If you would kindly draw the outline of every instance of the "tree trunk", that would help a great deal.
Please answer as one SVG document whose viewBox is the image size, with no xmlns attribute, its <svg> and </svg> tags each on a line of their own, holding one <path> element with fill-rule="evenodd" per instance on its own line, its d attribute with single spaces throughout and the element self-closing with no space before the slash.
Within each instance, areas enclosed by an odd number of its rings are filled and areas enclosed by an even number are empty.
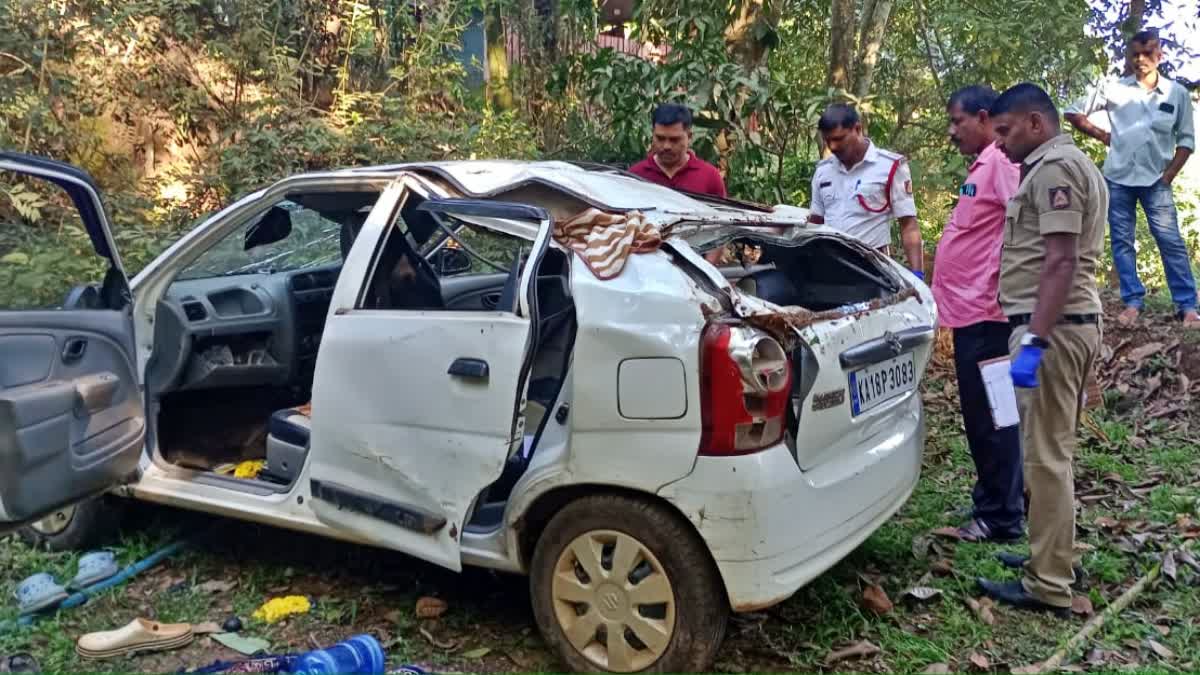
<svg viewBox="0 0 1200 675">
<path fill-rule="evenodd" d="M 851 91 L 852 61 L 855 45 L 855 0 L 831 0 L 831 43 L 829 67 L 827 83 L 830 87 L 840 88 L 847 91 Z"/>
<path fill-rule="evenodd" d="M 488 78 L 487 87 L 488 98 L 492 106 L 498 110 L 511 110 L 514 106 L 514 98 L 509 73 L 509 66 L 506 47 L 506 39 L 501 11 L 500 2 L 491 2 L 485 19 L 486 50 Z"/>
<path fill-rule="evenodd" d="M 780 16 L 778 8 L 768 9 L 765 5 L 765 0 L 743 0 L 734 19 L 725 30 L 725 42 L 728 51 L 745 70 L 751 71 L 761 66 L 774 43 L 775 32 Z"/>
<path fill-rule="evenodd" d="M 893 0 L 869 0 L 864 7 L 859 44 L 858 68 L 854 81 L 854 95 L 862 99 L 870 93 L 875 67 L 878 62 L 880 50 L 893 6 Z"/>
<path fill-rule="evenodd" d="M 1129 4 L 1129 14 L 1119 27 L 1124 40 L 1122 46 L 1124 53 L 1124 66 L 1123 75 L 1127 76 L 1132 74 L 1133 70 L 1127 46 L 1130 38 L 1142 29 L 1146 5 L 1146 0 L 1131 0 Z"/>
</svg>

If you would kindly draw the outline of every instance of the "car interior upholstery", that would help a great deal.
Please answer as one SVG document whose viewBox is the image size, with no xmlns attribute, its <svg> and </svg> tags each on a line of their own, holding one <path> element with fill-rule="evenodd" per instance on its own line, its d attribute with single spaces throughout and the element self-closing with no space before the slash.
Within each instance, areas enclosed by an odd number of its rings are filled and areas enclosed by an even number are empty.
<svg viewBox="0 0 1200 675">
<path fill-rule="evenodd" d="M 281 492 L 296 478 L 308 453 L 310 420 L 306 403 L 311 400 L 315 363 L 328 310 L 342 266 L 341 260 L 331 264 L 274 273 L 249 273 L 175 281 L 156 307 L 154 350 L 145 374 L 151 412 L 157 416 L 159 454 L 167 463 L 192 470 L 230 474 L 234 465 L 247 460 L 266 460 L 258 479 L 238 481 L 242 484 Z M 521 257 L 510 271 L 441 276 L 417 251 L 437 233 L 428 213 L 415 211 L 419 200 L 413 199 L 401 210 L 408 233 L 393 229 L 384 241 L 358 304 L 362 309 L 512 311 Z M 488 492 L 486 502 L 502 503 L 528 464 L 532 451 L 563 386 L 574 338 L 574 309 L 569 290 L 569 257 L 551 248 L 542 259 L 537 282 L 539 319 L 526 413 L 527 443 L 509 459 L 502 477 Z M 366 216 L 362 204 L 374 202 L 377 193 L 350 198 L 345 206 L 325 203 L 321 215 L 340 224 L 338 250 L 343 261 Z M 491 269 L 475 261 L 475 272 Z"/>
</svg>

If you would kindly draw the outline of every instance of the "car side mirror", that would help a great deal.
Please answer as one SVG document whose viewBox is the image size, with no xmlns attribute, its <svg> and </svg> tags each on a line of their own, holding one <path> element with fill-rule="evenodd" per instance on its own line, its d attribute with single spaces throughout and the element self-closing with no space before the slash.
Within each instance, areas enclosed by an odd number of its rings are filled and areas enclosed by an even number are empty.
<svg viewBox="0 0 1200 675">
<path fill-rule="evenodd" d="M 434 253 L 429 260 L 430 264 L 439 276 L 450 276 L 470 271 L 472 267 L 472 261 L 469 255 L 460 249 L 456 248 L 443 247 Z"/>
<path fill-rule="evenodd" d="M 246 232 L 244 243 L 244 250 L 248 251 L 254 248 L 284 240 L 289 236 L 292 230 L 291 213 L 287 210 L 279 206 L 273 206 L 259 221 Z"/>
</svg>

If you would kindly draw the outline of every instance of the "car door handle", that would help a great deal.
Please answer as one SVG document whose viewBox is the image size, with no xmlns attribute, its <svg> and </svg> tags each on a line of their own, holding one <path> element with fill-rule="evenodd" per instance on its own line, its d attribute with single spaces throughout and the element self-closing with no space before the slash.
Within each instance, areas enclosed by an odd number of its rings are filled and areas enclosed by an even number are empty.
<svg viewBox="0 0 1200 675">
<path fill-rule="evenodd" d="M 482 359 L 470 358 L 457 358 L 450 366 L 447 373 L 452 376 L 475 379 L 488 379 L 490 370 L 488 363 Z"/>
<path fill-rule="evenodd" d="M 489 293 L 482 296 L 480 302 L 483 307 L 488 310 L 495 310 L 499 304 L 501 297 L 501 293 Z"/>
<path fill-rule="evenodd" d="M 61 356 L 63 364 L 71 364 L 80 361 L 86 353 L 87 347 L 87 340 L 83 338 L 71 338 L 65 343 Z"/>
</svg>

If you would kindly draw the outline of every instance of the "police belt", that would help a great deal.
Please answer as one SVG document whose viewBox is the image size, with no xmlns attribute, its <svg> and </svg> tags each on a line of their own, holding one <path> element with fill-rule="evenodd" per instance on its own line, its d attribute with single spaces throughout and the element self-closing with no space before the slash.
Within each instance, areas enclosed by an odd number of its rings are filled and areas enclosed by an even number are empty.
<svg viewBox="0 0 1200 675">
<path fill-rule="evenodd" d="M 1078 325 L 1099 325 L 1100 314 L 1065 314 L 1060 317 L 1057 324 L 1061 325 L 1065 324 Z M 1033 315 L 1028 313 L 1008 316 L 1010 326 L 1015 327 L 1027 325 L 1032 321 Z"/>
</svg>

